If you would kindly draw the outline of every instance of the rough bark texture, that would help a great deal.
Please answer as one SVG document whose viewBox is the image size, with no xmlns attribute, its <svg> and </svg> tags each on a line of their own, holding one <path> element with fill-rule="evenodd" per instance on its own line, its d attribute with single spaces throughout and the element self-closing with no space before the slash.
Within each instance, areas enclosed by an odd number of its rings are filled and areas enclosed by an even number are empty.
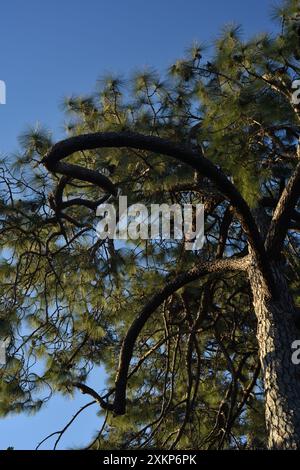
<svg viewBox="0 0 300 470">
<path fill-rule="evenodd" d="M 291 346 L 293 341 L 300 338 L 300 333 L 295 324 L 295 309 L 279 263 L 273 264 L 273 271 L 278 292 L 278 299 L 274 300 L 270 295 L 261 275 L 254 261 L 249 270 L 249 278 L 253 294 L 254 306 L 258 322 L 257 333 L 265 391 L 265 413 L 268 436 L 268 448 L 273 449 L 300 449 L 300 367 L 292 363 L 292 350 Z"/>
</svg>

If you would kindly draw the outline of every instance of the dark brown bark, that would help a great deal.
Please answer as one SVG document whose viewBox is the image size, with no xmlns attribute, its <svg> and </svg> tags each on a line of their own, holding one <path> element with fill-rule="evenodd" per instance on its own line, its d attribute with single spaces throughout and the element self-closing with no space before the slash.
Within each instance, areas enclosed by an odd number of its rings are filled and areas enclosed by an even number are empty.
<svg viewBox="0 0 300 470">
<path fill-rule="evenodd" d="M 268 448 L 273 449 L 300 449 L 300 371 L 299 366 L 292 363 L 292 344 L 295 339 L 299 339 L 300 333 L 295 324 L 295 308 L 279 263 L 272 266 L 279 299 L 273 300 L 266 289 L 261 275 L 254 261 L 249 270 L 249 279 L 253 294 L 253 301 L 258 323 L 257 332 L 257 337 L 259 345 L 259 351 L 265 390 L 265 413 L 268 436 Z"/>
</svg>

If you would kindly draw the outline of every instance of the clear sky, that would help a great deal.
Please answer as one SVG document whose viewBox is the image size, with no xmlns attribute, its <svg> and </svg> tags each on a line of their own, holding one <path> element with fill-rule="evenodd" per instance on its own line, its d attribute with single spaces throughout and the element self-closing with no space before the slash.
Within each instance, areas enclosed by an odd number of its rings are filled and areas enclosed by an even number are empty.
<svg viewBox="0 0 300 470">
<path fill-rule="evenodd" d="M 7 105 L 0 105 L 0 154 L 9 154 L 18 149 L 17 136 L 27 128 L 39 122 L 53 131 L 56 138 L 62 137 L 64 119 L 59 106 L 63 98 L 74 93 L 87 93 L 93 90 L 97 79 L 107 72 L 115 72 L 127 76 L 134 70 L 149 66 L 163 71 L 175 60 L 182 56 L 186 48 L 195 40 L 209 44 L 217 34 L 224 23 L 235 22 L 242 25 L 245 36 L 264 31 L 272 31 L 274 27 L 269 19 L 273 0 L 71 0 L 1 0 L 0 55 L 0 79 L 7 83 Z M 75 400 L 56 398 L 41 412 L 33 417 L 15 416 L 0 420 L 0 450 L 12 444 L 17 449 L 32 449 L 46 434 L 60 429 L 88 398 L 77 395 Z M 63 440 L 61 448 L 88 443 L 89 438 L 99 427 L 99 419 L 95 415 L 95 406 L 74 425 Z M 95 374 L 92 384 L 99 389 L 103 386 L 103 380 Z"/>
</svg>

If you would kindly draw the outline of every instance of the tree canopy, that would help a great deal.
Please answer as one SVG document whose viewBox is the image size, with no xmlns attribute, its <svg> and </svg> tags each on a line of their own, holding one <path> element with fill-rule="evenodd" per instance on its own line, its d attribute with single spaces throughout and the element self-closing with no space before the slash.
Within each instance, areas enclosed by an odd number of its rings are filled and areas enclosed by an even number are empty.
<svg viewBox="0 0 300 470">
<path fill-rule="evenodd" d="M 0 414 L 36 412 L 47 403 L 53 392 L 72 395 L 78 388 L 97 404 L 104 423 L 96 436 L 91 436 L 90 449 L 157 448 L 199 449 L 262 448 L 267 446 L 264 412 L 265 398 L 256 334 L 257 320 L 246 270 L 253 252 L 266 279 L 271 278 L 267 261 L 279 256 L 293 302 L 300 304 L 299 277 L 299 165 L 300 106 L 292 101 L 293 83 L 300 74 L 300 13 L 298 1 L 288 0 L 273 13 L 281 29 L 274 37 L 263 34 L 244 41 L 239 27 L 232 25 L 225 27 L 210 50 L 196 43 L 163 75 L 149 69 L 140 72 L 125 80 L 113 75 L 104 77 L 89 96 L 70 96 L 64 101 L 67 140 L 54 145 L 50 131 L 40 128 L 30 129 L 20 137 L 21 153 L 1 162 L 0 185 L 0 338 L 9 340 L 6 365 L 0 368 Z M 117 242 L 98 239 L 96 209 L 101 202 L 118 203 L 118 194 L 127 195 L 129 203 L 205 204 L 205 244 L 200 251 L 186 251 L 183 240 L 146 240 Z M 89 385 L 89 375 L 101 365 L 107 372 L 107 388 L 94 390 Z M 258 223 L 261 211 L 270 228 L 265 244 L 260 240 L 265 228 Z"/>
</svg>

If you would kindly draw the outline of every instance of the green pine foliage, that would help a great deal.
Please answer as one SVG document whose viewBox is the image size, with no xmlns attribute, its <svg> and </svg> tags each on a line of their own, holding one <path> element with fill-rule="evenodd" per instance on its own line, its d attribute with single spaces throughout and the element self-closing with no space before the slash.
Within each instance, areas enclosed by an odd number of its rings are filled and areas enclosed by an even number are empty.
<svg viewBox="0 0 300 470">
<path fill-rule="evenodd" d="M 152 295 L 178 274 L 201 261 L 214 259 L 217 250 L 221 223 L 228 205 L 214 187 L 182 163 L 140 150 L 108 149 L 77 152 L 67 161 L 103 173 L 128 197 L 128 203 L 206 203 L 206 242 L 202 251 L 186 252 L 182 241 L 140 241 L 136 244 L 99 242 L 96 232 L 96 204 L 104 195 L 100 187 L 73 179 L 64 180 L 57 174 L 49 174 L 40 163 L 53 143 L 50 132 L 38 126 L 20 137 L 21 151 L 12 165 L 1 161 L 0 232 L 0 338 L 10 338 L 6 365 L 0 368 L 0 415 L 38 411 L 55 391 L 72 395 L 77 382 L 88 384 L 91 371 L 102 365 L 107 373 L 106 390 L 96 391 L 111 400 L 122 340 L 131 324 Z M 127 131 L 159 136 L 203 151 L 205 156 L 225 171 L 254 210 L 263 197 L 277 199 L 295 163 L 296 140 L 299 133 L 299 117 L 290 104 L 291 82 L 299 74 L 300 26 L 298 2 L 289 0 L 275 13 L 281 24 L 279 33 L 273 37 L 262 35 L 246 41 L 236 25 L 228 25 L 218 37 L 211 52 L 196 43 L 162 77 L 152 69 L 136 72 L 126 81 L 114 76 L 103 77 L 91 95 L 68 97 L 64 103 L 66 136 L 92 132 Z M 136 342 L 129 373 L 126 416 L 116 417 L 98 407 L 105 424 L 91 443 L 91 449 L 156 448 L 199 449 L 262 448 L 266 445 L 263 412 L 263 388 L 258 368 L 256 325 L 247 279 L 235 274 L 213 274 L 198 280 L 179 290 L 160 306 L 147 322 Z M 233 214 L 224 254 L 244 253 L 247 245 L 240 226 Z M 294 259 L 298 236 L 292 231 L 286 251 L 291 286 L 299 302 L 299 267 Z M 94 207 L 71 202 L 76 199 L 95 203 Z"/>
</svg>

